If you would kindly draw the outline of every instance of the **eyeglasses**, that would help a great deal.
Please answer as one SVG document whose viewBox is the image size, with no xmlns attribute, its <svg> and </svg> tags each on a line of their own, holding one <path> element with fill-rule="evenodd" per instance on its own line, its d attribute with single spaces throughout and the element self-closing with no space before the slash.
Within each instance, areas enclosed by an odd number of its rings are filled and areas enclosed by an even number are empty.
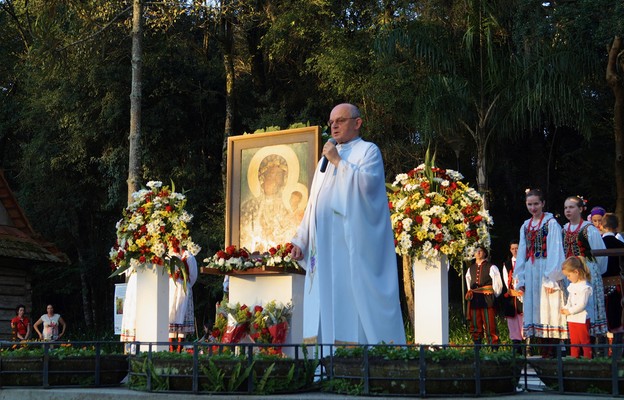
<svg viewBox="0 0 624 400">
<path fill-rule="evenodd" d="M 341 125 L 350 119 L 356 119 L 360 117 L 341 117 L 334 120 L 329 120 L 328 119 L 327 124 L 330 128 L 334 123 L 340 125 Z"/>
</svg>

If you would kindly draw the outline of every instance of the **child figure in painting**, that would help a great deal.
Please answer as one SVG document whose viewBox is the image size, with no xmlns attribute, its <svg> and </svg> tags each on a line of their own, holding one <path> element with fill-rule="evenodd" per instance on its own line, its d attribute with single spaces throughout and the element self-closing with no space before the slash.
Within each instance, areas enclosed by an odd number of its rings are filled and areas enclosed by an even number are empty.
<svg viewBox="0 0 624 400">
<path fill-rule="evenodd" d="M 469 289 L 465 297 L 469 302 L 469 308 L 468 317 L 470 320 L 470 331 L 475 344 L 481 344 L 484 336 L 488 338 L 490 344 L 494 346 L 499 344 L 499 339 L 495 317 L 496 313 L 495 306 L 495 297 L 499 296 L 502 291 L 503 284 L 498 267 L 492 264 L 487 261 L 488 253 L 484 247 L 477 247 L 474 254 L 475 262 L 468 270 L 466 274 L 466 282 Z"/>
<path fill-rule="evenodd" d="M 590 322 L 593 318 L 593 304 L 592 287 L 589 282 L 591 281 L 591 274 L 586 263 L 582 257 L 572 256 L 565 260 L 561 269 L 570 282 L 568 289 L 568 300 L 561 310 L 561 314 L 566 315 L 567 319 L 571 346 L 570 353 L 573 358 L 580 358 L 580 346 L 583 350 L 583 358 L 592 359 L 592 350 L 590 346 Z"/>
</svg>

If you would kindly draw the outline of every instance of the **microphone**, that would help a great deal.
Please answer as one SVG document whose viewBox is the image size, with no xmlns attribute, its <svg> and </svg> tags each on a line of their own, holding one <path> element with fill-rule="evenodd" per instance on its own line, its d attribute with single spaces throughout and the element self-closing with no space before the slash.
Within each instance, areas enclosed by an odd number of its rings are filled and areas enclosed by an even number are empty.
<svg viewBox="0 0 624 400">
<path fill-rule="evenodd" d="M 328 159 L 324 156 L 323 156 L 321 164 L 320 171 L 321 173 L 325 173 L 326 170 L 328 165 Z M 333 138 L 331 138 L 327 140 L 335 145 L 337 144 L 336 140 Z"/>
</svg>

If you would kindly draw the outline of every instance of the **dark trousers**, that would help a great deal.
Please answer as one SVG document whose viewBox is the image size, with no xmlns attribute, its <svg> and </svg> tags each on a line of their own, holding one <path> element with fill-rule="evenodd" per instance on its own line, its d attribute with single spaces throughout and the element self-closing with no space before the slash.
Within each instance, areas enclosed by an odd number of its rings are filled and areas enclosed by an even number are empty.
<svg viewBox="0 0 624 400">
<path fill-rule="evenodd" d="M 481 343 L 482 338 L 485 336 L 492 345 L 500 343 L 497 331 L 497 327 L 495 318 L 496 312 L 495 308 L 491 307 L 486 308 L 471 308 L 470 323 L 470 332 L 475 343 Z"/>
</svg>

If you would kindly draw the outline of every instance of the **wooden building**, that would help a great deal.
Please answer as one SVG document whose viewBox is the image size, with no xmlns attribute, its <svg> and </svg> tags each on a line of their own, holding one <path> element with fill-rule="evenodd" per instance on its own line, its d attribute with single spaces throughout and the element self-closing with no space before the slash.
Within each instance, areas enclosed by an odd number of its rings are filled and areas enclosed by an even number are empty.
<svg viewBox="0 0 624 400">
<path fill-rule="evenodd" d="M 52 263 L 68 263 L 67 257 L 52 244 L 46 241 L 36 232 L 32 228 L 9 186 L 2 171 L 0 171 L 0 340 L 10 340 L 11 336 L 10 321 L 15 315 L 15 309 L 18 304 L 24 304 L 32 324 L 32 303 L 31 272 L 33 268 Z"/>
</svg>

